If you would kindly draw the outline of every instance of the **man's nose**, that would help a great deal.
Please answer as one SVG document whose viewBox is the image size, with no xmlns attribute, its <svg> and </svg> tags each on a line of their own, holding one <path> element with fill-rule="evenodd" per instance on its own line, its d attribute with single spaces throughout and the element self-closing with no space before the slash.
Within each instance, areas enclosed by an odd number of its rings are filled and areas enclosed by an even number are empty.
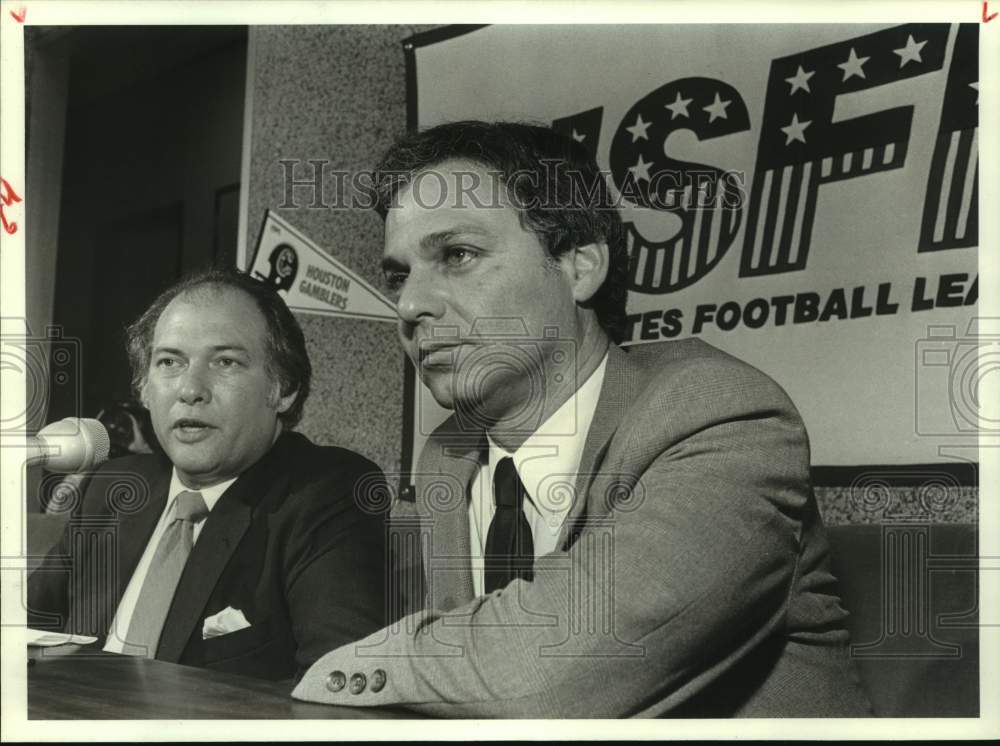
<svg viewBox="0 0 1000 746">
<path fill-rule="evenodd" d="M 191 363 L 182 374 L 179 382 L 178 397 L 184 404 L 204 403 L 211 400 L 211 387 L 208 379 L 209 371 L 203 366 Z"/>
<path fill-rule="evenodd" d="M 402 321 L 411 324 L 416 324 L 423 320 L 434 320 L 439 319 L 445 314 L 445 291 L 440 280 L 433 277 L 428 273 L 417 271 L 411 271 L 404 284 L 397 301 L 397 311 Z"/>
</svg>

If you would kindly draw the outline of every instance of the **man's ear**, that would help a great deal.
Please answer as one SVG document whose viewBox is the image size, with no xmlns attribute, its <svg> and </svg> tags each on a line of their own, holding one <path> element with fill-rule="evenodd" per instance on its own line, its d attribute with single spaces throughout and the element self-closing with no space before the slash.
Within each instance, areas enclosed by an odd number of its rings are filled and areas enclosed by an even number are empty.
<svg viewBox="0 0 1000 746">
<path fill-rule="evenodd" d="M 148 378 L 143 378 L 139 388 L 139 396 L 140 402 L 148 411 L 150 408 L 147 397 Z"/>
<path fill-rule="evenodd" d="M 569 268 L 573 285 L 574 300 L 578 303 L 585 303 L 590 300 L 604 282 L 607 276 L 609 264 L 609 251 L 606 242 L 595 242 L 577 247 L 569 252 L 571 262 Z"/>
<path fill-rule="evenodd" d="M 281 395 L 280 384 L 277 384 L 274 391 L 275 395 L 274 399 L 277 413 L 281 414 L 287 411 L 294 403 L 298 395 L 298 388 L 285 395 Z"/>
</svg>

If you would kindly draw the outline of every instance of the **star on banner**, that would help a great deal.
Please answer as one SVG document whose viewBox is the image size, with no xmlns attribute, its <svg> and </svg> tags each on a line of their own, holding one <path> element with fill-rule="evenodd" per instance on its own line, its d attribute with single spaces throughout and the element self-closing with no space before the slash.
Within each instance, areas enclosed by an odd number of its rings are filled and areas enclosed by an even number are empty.
<svg viewBox="0 0 1000 746">
<path fill-rule="evenodd" d="M 811 121 L 798 121 L 797 114 L 793 114 L 793 118 L 788 126 L 779 128 L 786 134 L 786 146 L 795 140 L 805 143 L 804 131 L 811 123 Z"/>
<path fill-rule="evenodd" d="M 571 135 L 574 141 L 582 143 L 586 139 L 586 134 L 579 134 L 575 128 L 574 128 Z"/>
<path fill-rule="evenodd" d="M 718 93 L 716 93 L 713 103 L 703 108 L 703 109 L 710 114 L 710 123 L 717 118 L 727 118 L 726 107 L 731 104 L 731 100 L 721 101 Z"/>
<path fill-rule="evenodd" d="M 894 53 L 900 56 L 900 69 L 910 61 L 922 62 L 921 55 L 921 51 L 923 47 L 927 42 L 926 41 L 916 42 L 912 35 L 908 35 L 906 46 L 898 49 L 893 49 Z"/>
<path fill-rule="evenodd" d="M 974 89 L 977 93 L 976 104 L 979 105 L 979 85 L 980 85 L 978 81 L 967 84 L 969 87 Z"/>
<path fill-rule="evenodd" d="M 844 71 L 844 76 L 842 82 L 846 81 L 851 77 L 856 75 L 864 80 L 866 77 L 862 67 L 871 57 L 863 57 L 859 58 L 856 54 L 855 50 L 852 46 L 848 59 L 843 63 L 836 65 Z"/>
<path fill-rule="evenodd" d="M 655 162 L 646 163 L 640 153 L 638 160 L 634 166 L 629 167 L 629 171 L 633 173 L 637 181 L 644 179 L 650 181 L 649 169 L 653 166 Z"/>
<path fill-rule="evenodd" d="M 674 102 L 670 104 L 666 104 L 665 107 L 671 111 L 671 121 L 678 116 L 690 117 L 687 108 L 690 103 L 692 103 L 693 99 L 684 99 L 679 91 Z"/>
<path fill-rule="evenodd" d="M 815 73 L 814 71 L 804 71 L 802 67 L 798 66 L 796 75 L 785 79 L 792 86 L 789 95 L 793 95 L 796 91 L 801 90 L 811 93 L 808 81 Z"/>
<path fill-rule="evenodd" d="M 644 139 L 648 140 L 647 131 L 651 124 L 651 122 L 644 122 L 641 115 L 637 115 L 636 123 L 630 127 L 626 127 L 626 130 L 631 133 L 633 143 L 640 139 Z"/>
</svg>

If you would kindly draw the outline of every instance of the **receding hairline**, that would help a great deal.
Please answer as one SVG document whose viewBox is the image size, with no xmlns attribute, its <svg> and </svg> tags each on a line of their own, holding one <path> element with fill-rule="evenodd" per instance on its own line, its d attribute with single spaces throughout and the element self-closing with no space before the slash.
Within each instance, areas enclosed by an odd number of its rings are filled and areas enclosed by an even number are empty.
<svg viewBox="0 0 1000 746">
<path fill-rule="evenodd" d="M 157 346 L 155 343 L 157 330 L 167 312 L 179 302 L 187 303 L 204 308 L 219 305 L 228 290 L 231 295 L 242 297 L 254 308 L 261 324 L 260 341 L 265 353 L 265 365 L 272 376 L 276 376 L 278 363 L 272 326 L 257 300 L 251 293 L 240 287 L 217 281 L 210 280 L 191 287 L 186 288 L 173 297 L 162 309 L 150 329 L 146 344 L 147 366 Z"/>
<path fill-rule="evenodd" d="M 205 295 L 209 289 L 214 289 L 218 291 L 230 291 L 238 293 L 252 301 L 257 305 L 256 300 L 251 293 L 241 287 L 217 280 L 209 279 L 189 287 L 185 288 L 176 294 L 170 301 L 170 304 L 181 298 L 186 298 L 197 295 Z"/>
<path fill-rule="evenodd" d="M 150 343 L 155 334 L 155 330 L 167 310 L 179 302 L 183 302 L 202 307 L 208 307 L 219 304 L 227 294 L 245 298 L 260 316 L 265 327 L 270 329 L 266 316 L 259 303 L 252 293 L 241 287 L 213 280 L 208 280 L 193 286 L 183 289 L 175 295 L 163 306 L 155 320 L 151 330 Z"/>
</svg>

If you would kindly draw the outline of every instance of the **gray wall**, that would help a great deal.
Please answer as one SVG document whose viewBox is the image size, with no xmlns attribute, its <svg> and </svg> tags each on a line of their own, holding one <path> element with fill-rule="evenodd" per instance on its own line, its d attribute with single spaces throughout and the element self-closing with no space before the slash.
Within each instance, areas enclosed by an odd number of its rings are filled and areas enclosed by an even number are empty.
<svg viewBox="0 0 1000 746">
<path fill-rule="evenodd" d="M 373 211 L 313 209 L 304 206 L 294 209 L 277 209 L 283 201 L 283 172 L 279 159 L 329 159 L 329 169 L 370 170 L 380 153 L 406 129 L 405 65 L 401 40 L 429 27 L 401 26 L 337 26 L 333 27 L 252 27 L 250 31 L 251 132 L 248 192 L 247 258 L 253 255 L 265 209 L 274 210 L 337 259 L 374 284 L 380 281 L 382 222 Z M 318 443 L 345 446 L 364 454 L 392 474 L 400 470 L 403 399 L 403 356 L 396 340 L 394 324 L 300 315 L 314 369 L 313 391 L 298 429 Z"/>
</svg>

